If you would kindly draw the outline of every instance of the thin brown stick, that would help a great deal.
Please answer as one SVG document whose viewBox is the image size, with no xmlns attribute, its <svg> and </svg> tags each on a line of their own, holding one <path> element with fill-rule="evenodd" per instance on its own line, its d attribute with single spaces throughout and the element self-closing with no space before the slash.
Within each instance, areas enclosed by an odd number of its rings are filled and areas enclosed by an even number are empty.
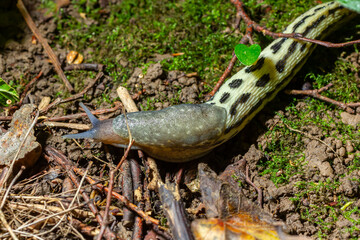
<svg viewBox="0 0 360 240">
<path fill-rule="evenodd" d="M 111 203 L 112 194 L 114 182 L 114 170 L 112 170 L 111 172 L 110 170 L 110 175 L 109 186 L 107 195 L 105 211 L 104 210 L 103 220 L 101 225 L 100 232 L 97 238 L 97 240 L 101 240 L 106 228 L 108 224 L 108 219 L 109 211 Z"/>
<path fill-rule="evenodd" d="M 33 33 L 42 45 L 52 62 L 54 66 L 55 70 L 62 80 L 69 91 L 69 92 L 73 92 L 74 90 L 73 88 L 67 79 L 64 73 L 61 68 L 61 66 L 56 56 L 51 48 L 45 38 L 42 37 L 40 33 L 32 19 L 22 1 L 23 0 L 18 0 L 17 5 L 17 6 L 19 10 L 26 22 L 29 27 Z"/>
<path fill-rule="evenodd" d="M 87 63 L 83 63 L 81 64 L 72 64 L 64 67 L 64 71 L 82 70 L 95 71 L 103 71 L 105 66 L 106 65 L 101 64 Z"/>
<path fill-rule="evenodd" d="M 12 239 L 17 240 L 18 240 L 18 239 L 15 234 L 13 230 L 8 223 L 3 212 L 2 211 L 1 209 L 0 211 L 0 220 L 5 227 L 8 231 L 8 232 L 12 238 Z"/>
<path fill-rule="evenodd" d="M 309 90 L 286 90 L 285 93 L 291 95 L 304 95 L 313 97 L 318 99 L 335 105 L 343 109 L 349 113 L 355 113 L 355 111 L 350 107 L 360 107 L 360 102 L 354 103 L 343 103 L 327 97 L 321 95 L 320 93 L 327 90 L 334 85 L 330 83 L 330 84 L 327 85 L 319 89 Z"/>
<path fill-rule="evenodd" d="M 44 156 L 48 161 L 54 161 L 66 170 L 70 178 L 76 187 L 78 187 L 80 183 L 79 182 L 73 170 L 75 168 L 72 163 L 72 162 L 67 159 L 66 156 L 59 152 L 54 148 L 48 146 L 44 148 L 46 153 Z M 80 192 L 85 201 L 87 202 L 90 209 L 94 214 L 96 219 L 101 226 L 103 219 L 99 212 L 97 208 L 90 199 L 88 195 L 81 189 Z M 115 234 L 109 229 L 111 228 L 106 227 L 105 233 L 107 238 L 115 238 Z"/>
<path fill-rule="evenodd" d="M 252 182 L 250 177 L 249 176 L 249 166 L 250 165 L 246 164 L 246 168 L 245 181 L 253 187 L 254 187 L 258 194 L 258 204 L 261 208 L 262 206 L 262 190 L 259 188 Z"/>
<path fill-rule="evenodd" d="M 144 212 L 137 206 L 134 204 L 133 204 L 127 199 L 125 197 L 118 193 L 114 191 L 112 191 L 112 196 L 117 199 L 119 200 L 124 204 L 130 209 L 134 211 L 146 221 L 156 225 L 159 225 L 159 220 L 157 220 L 149 216 Z M 98 183 L 90 177 L 88 176 L 87 175 L 86 179 L 90 184 L 95 185 L 98 189 L 103 190 L 106 192 L 108 192 L 108 188 L 99 183 Z M 83 170 L 79 168 L 74 168 L 74 171 L 79 174 L 81 175 L 83 174 Z"/>
<path fill-rule="evenodd" d="M 21 166 L 20 170 L 18 172 L 14 178 L 13 178 L 11 182 L 7 188 L 7 189 L 4 195 L 0 206 L 0 210 L 4 207 L 6 200 L 12 187 L 15 183 L 16 181 L 21 175 L 25 169 L 25 166 Z"/>
<path fill-rule="evenodd" d="M 132 146 L 134 142 L 134 140 L 132 140 L 126 150 L 123 156 L 115 169 L 115 171 L 118 171 L 120 168 L 123 162 L 127 157 L 129 152 L 130 151 Z"/>
<path fill-rule="evenodd" d="M 45 113 L 46 112 L 51 108 L 61 103 L 63 103 L 75 100 L 79 98 L 83 97 L 84 94 L 91 88 L 95 85 L 95 84 L 104 74 L 103 72 L 99 72 L 93 81 L 86 87 L 80 92 L 68 98 L 64 99 L 57 99 L 46 107 L 46 108 L 41 111 L 41 113 Z"/>
</svg>

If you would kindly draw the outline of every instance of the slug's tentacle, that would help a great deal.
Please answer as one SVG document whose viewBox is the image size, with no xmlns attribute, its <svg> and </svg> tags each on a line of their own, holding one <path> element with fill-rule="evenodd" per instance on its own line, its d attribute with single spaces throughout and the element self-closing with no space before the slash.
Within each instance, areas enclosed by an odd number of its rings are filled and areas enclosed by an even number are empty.
<svg viewBox="0 0 360 240">
<path fill-rule="evenodd" d="M 84 109 L 84 110 L 87 115 L 93 126 L 95 126 L 100 123 L 100 120 L 97 119 L 85 105 L 84 105 L 81 101 L 79 105 Z"/>
<path fill-rule="evenodd" d="M 114 119 L 102 121 L 97 120 L 86 107 L 82 104 L 93 125 L 92 129 L 84 133 L 63 136 L 67 138 L 92 138 L 99 141 L 116 146 L 125 147 L 129 142 L 129 128 L 134 141 L 134 147 L 141 149 L 155 158 L 167 161 L 182 162 L 191 160 L 203 156 L 217 146 L 228 140 L 238 133 L 281 89 L 285 87 L 306 61 L 316 45 L 294 39 L 282 38 L 276 40 L 262 51 L 257 61 L 251 66 L 243 68 L 226 82 L 209 102 L 197 105 L 190 104 L 174 106 L 158 111 L 127 113 L 127 122 L 122 114 Z M 351 18 L 355 13 L 342 7 L 336 2 L 330 2 L 316 6 L 296 19 L 284 32 L 289 33 L 299 33 L 308 38 L 322 39 L 326 35 L 337 25 Z"/>
<path fill-rule="evenodd" d="M 62 138 L 69 139 L 81 139 L 88 138 L 108 144 L 125 144 L 127 143 L 116 134 L 114 132 L 112 128 L 113 124 L 113 119 L 110 119 L 102 121 L 98 120 L 91 112 L 83 103 L 80 103 L 80 106 L 83 108 L 92 124 L 92 128 L 89 130 L 85 132 L 74 134 L 63 135 Z"/>
</svg>

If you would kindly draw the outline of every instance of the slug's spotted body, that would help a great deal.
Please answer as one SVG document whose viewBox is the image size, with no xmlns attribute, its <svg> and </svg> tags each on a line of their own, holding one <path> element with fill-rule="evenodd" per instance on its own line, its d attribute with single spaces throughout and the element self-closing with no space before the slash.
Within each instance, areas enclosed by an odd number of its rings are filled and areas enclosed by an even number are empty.
<svg viewBox="0 0 360 240">
<path fill-rule="evenodd" d="M 211 100 L 203 104 L 192 104 L 173 106 L 159 111 L 147 112 L 127 113 L 127 122 L 122 114 L 113 120 L 99 121 L 86 109 L 94 128 L 84 133 L 63 136 L 67 138 L 90 138 L 120 147 L 124 147 L 129 141 L 128 126 L 136 148 L 141 149 L 152 156 L 165 161 L 179 162 L 191 160 L 202 156 L 217 146 L 228 140 L 238 133 L 281 89 L 285 87 L 303 65 L 315 47 L 313 44 L 293 39 L 279 38 L 262 51 L 258 60 L 253 65 L 242 69 L 228 80 L 219 90 Z M 330 2 L 315 7 L 299 17 L 291 24 L 287 28 L 283 33 L 301 33 L 304 37 L 317 39 L 322 38 L 339 23 L 350 18 L 355 14 L 335 2 Z"/>
<path fill-rule="evenodd" d="M 230 78 L 207 104 L 211 104 L 225 108 L 227 112 L 226 128 L 222 139 L 229 139 L 235 135 L 264 107 L 266 103 L 273 99 L 278 92 L 285 87 L 306 61 L 308 57 L 314 49 L 315 45 L 294 39 L 280 38 L 271 43 L 268 47 L 263 50 L 258 59 L 252 66 L 246 67 L 241 70 Z M 338 23 L 352 15 L 352 12 L 335 2 L 330 2 L 315 7 L 299 17 L 291 24 L 287 28 L 283 33 L 300 33 L 305 37 L 315 39 L 322 38 Z"/>
</svg>

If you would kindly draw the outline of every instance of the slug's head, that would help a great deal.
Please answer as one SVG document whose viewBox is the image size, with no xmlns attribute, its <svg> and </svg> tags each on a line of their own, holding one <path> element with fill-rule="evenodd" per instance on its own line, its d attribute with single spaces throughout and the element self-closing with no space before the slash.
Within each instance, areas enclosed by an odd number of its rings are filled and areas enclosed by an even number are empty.
<svg viewBox="0 0 360 240">
<path fill-rule="evenodd" d="M 71 134 L 62 136 L 63 138 L 72 139 L 83 139 L 88 138 L 108 144 L 116 145 L 121 144 L 126 144 L 130 141 L 127 139 L 123 138 L 116 134 L 113 130 L 113 119 L 110 119 L 102 121 L 98 120 L 91 112 L 83 103 L 80 103 L 80 105 L 84 110 L 89 118 L 92 124 L 93 128 L 85 132 L 80 133 L 76 134 Z"/>
</svg>

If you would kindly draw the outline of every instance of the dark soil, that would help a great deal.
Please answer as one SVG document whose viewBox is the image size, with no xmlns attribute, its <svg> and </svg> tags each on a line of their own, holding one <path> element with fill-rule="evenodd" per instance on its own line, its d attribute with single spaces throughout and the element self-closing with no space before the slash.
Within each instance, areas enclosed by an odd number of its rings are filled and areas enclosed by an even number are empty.
<svg viewBox="0 0 360 240">
<path fill-rule="evenodd" d="M 174 164 L 159 162 L 158 166 L 164 177 L 166 173 L 175 174 L 179 166 L 185 169 L 185 184 L 181 184 L 181 193 L 187 208 L 196 209 L 201 201 L 200 193 L 191 193 L 187 185 L 196 179 L 198 163 L 205 163 L 219 175 L 231 164 L 246 160 L 249 169 L 251 181 L 263 191 L 263 209 L 276 220 L 286 223 L 288 233 L 307 236 L 312 238 L 345 239 L 357 239 L 360 235 L 359 213 L 356 209 L 360 207 L 359 193 L 360 189 L 359 183 L 360 169 L 348 167 L 360 156 L 359 141 L 343 141 L 342 132 L 338 136 L 330 135 L 313 123 L 298 129 L 303 135 L 301 140 L 285 136 L 273 136 L 282 138 L 296 149 L 300 148 L 303 154 L 301 171 L 291 176 L 287 181 L 275 184 L 270 173 L 264 174 L 264 161 L 275 161 L 264 151 L 271 142 L 272 135 L 265 134 L 275 126 L 284 125 L 279 113 L 291 121 L 296 115 L 286 109 L 291 99 L 283 93 L 257 116 L 251 122 L 238 136 L 216 149 L 209 155 L 199 160 L 183 164 Z M 43 97 L 50 97 L 53 101 L 59 93 L 65 93 L 66 89 L 55 73 L 41 45 L 32 43 L 32 34 L 23 21 L 11 22 L 11 27 L 17 31 L 9 37 L 2 35 L 4 40 L 0 50 L 0 75 L 7 83 L 20 81 L 20 85 L 24 85 L 42 70 L 42 76 L 30 90 L 24 103 L 32 102 L 38 105 Z M 204 99 L 200 95 L 204 90 L 204 81 L 195 75 L 188 77 L 186 73 L 179 71 L 165 71 L 159 61 L 173 57 L 169 55 L 158 55 L 149 60 L 157 63 L 149 65 L 147 69 L 135 68 L 127 82 L 131 94 L 138 96 L 135 100 L 140 110 L 157 110 L 179 103 L 201 103 Z M 122 150 L 85 140 L 83 150 L 71 141 L 65 141 L 60 137 L 66 133 L 73 133 L 78 131 L 58 128 L 36 128 L 36 136 L 43 147 L 50 145 L 63 152 L 69 159 L 83 167 L 87 165 L 88 155 L 117 162 L 122 154 Z M 62 63 L 68 51 L 51 40 L 56 32 L 56 21 L 52 18 L 47 18 L 34 6 L 27 4 L 29 11 L 41 33 L 51 44 Z M 111 81 L 111 77 L 106 77 L 87 93 L 87 97 L 81 100 L 93 108 L 109 108 L 112 104 L 99 100 L 105 86 L 113 86 L 112 90 L 107 94 L 111 98 L 116 98 L 116 86 Z M 34 190 L 30 185 L 20 189 L 14 187 L 14 193 L 41 196 L 61 192 L 62 183 L 56 184 L 43 176 L 38 180 L 34 180 L 31 185 L 39 184 Z M 329 116 L 339 123 L 354 124 L 354 131 L 360 131 L 358 121 L 354 115 L 341 115 L 338 108 L 332 106 L 326 115 L 318 115 L 325 121 Z M 46 117 L 77 113 L 81 111 L 77 101 L 60 105 L 47 113 Z M 244 175 L 239 173 L 235 174 L 240 180 L 242 194 L 256 205 L 258 195 L 254 188 L 245 183 Z M 53 168 L 41 158 L 38 166 L 28 173 L 27 178 L 46 170 L 52 172 L 61 171 Z M 351 53 L 347 59 L 353 65 L 358 79 L 359 53 Z M 97 161 L 90 171 L 92 175 L 100 176 L 103 165 Z M 158 199 L 154 191 L 153 196 L 154 215 L 162 212 L 158 209 Z M 305 99 L 296 103 L 294 108 L 300 111 L 306 108 L 307 103 Z M 344 217 L 342 206 L 349 202 L 353 212 Z M 300 183 L 310 183 L 314 183 L 313 187 L 304 191 Z M 189 218 L 194 219 L 205 216 L 200 212 L 196 214 L 192 211 Z M 1 128 L 8 129 L 8 121 L 0 122 Z M 108 118 L 120 114 L 119 110 L 103 117 Z M 89 83 L 80 83 L 76 89 L 81 89 Z M 71 4 L 67 7 L 69 13 L 75 12 Z M 63 181 L 63 172 L 56 179 Z M 50 234 L 42 237 L 49 239 L 54 236 Z M 0 29 L 8 29 L 9 26 L 0 26 Z M 338 183 L 325 185 L 330 181 Z M 282 176 L 283 168 L 277 175 Z M 89 123 L 86 118 L 82 122 Z M 118 227 L 117 231 L 125 230 Z M 4 110 L 0 116 L 5 116 Z M 309 114 L 319 114 L 313 111 Z M 121 222 L 121 216 L 116 218 Z M 158 218 L 165 218 L 159 214 Z M 59 230 L 58 234 L 65 234 Z M 19 91 L 24 90 L 19 86 Z"/>
</svg>

